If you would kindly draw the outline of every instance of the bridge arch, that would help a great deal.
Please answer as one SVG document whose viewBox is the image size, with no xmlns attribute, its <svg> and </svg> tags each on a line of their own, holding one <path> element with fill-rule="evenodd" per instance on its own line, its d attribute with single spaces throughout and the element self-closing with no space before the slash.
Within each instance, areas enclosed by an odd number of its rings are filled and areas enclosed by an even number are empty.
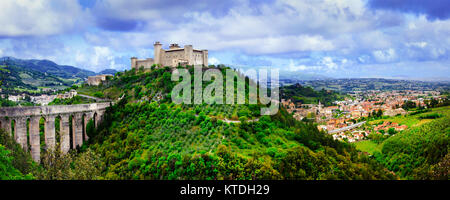
<svg viewBox="0 0 450 200">
<path fill-rule="evenodd" d="M 97 112 L 94 112 L 93 117 L 93 121 L 95 128 L 98 128 L 98 116 Z"/>
<path fill-rule="evenodd" d="M 75 141 L 74 136 L 75 132 L 74 127 L 74 115 L 72 114 L 70 115 L 69 116 L 69 129 L 70 133 L 69 131 L 70 145 L 70 149 L 74 149 L 75 147 Z"/>
<path fill-rule="evenodd" d="M 47 150 L 47 143 L 45 137 L 47 133 L 46 132 L 46 122 L 47 120 L 45 116 L 41 116 L 39 119 L 39 137 L 40 151 L 42 152 L 46 152 Z"/>
<path fill-rule="evenodd" d="M 17 140 L 16 135 L 16 129 L 17 131 L 16 126 L 16 121 L 15 119 L 11 119 L 10 126 L 9 125 L 10 130 L 10 134 L 12 137 L 13 138 L 16 140 Z"/>
<path fill-rule="evenodd" d="M 54 146 L 55 148 L 60 147 L 61 147 L 61 127 L 60 129 L 61 123 L 61 117 L 60 115 L 56 115 L 54 118 L 54 134 L 55 132 L 54 138 L 54 142 L 55 146 Z"/>
</svg>

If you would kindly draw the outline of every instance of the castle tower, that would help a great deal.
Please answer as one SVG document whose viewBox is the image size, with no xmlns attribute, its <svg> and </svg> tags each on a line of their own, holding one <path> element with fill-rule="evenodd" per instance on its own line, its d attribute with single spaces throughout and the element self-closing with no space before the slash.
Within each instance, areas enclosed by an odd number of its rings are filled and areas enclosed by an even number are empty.
<svg viewBox="0 0 450 200">
<path fill-rule="evenodd" d="M 188 61 L 188 65 L 192 65 L 194 64 L 193 51 L 193 46 L 191 45 L 185 45 L 184 48 L 184 54 L 185 52 L 184 58 Z"/>
<path fill-rule="evenodd" d="M 208 67 L 208 50 L 202 50 L 203 59 L 203 63 L 205 67 Z"/>
<path fill-rule="evenodd" d="M 154 64 L 162 64 L 162 60 L 161 55 L 162 45 L 159 41 L 155 42 L 154 47 Z"/>
<path fill-rule="evenodd" d="M 136 67 L 137 63 L 137 57 L 131 57 L 131 69 L 137 69 L 137 65 Z"/>
</svg>

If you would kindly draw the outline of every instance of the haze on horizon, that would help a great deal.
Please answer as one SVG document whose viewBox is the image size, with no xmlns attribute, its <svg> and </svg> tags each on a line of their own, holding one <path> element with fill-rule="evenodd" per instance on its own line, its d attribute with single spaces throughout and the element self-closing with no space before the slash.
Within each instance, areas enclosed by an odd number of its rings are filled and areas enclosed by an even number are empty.
<svg viewBox="0 0 450 200">
<path fill-rule="evenodd" d="M 60 64 L 70 65 L 97 72 L 109 68 L 121 70 L 130 68 L 130 57 L 135 56 L 142 58 L 153 57 L 153 42 L 160 41 L 165 49 L 170 43 L 191 44 L 197 49 L 209 49 L 209 64 L 224 64 L 240 67 L 280 68 L 280 74 L 295 76 L 299 74 L 319 75 L 336 78 L 374 77 L 416 79 L 450 79 L 450 2 L 446 0 L 423 1 L 417 0 L 350 0 L 346 1 L 332 0 L 303 1 L 287 0 L 233 0 L 229 1 L 209 0 L 162 1 L 152 0 L 70 0 L 62 1 L 40 0 L 2 0 L 0 16 L 0 57 L 9 56 L 25 59 L 48 59 Z"/>
</svg>

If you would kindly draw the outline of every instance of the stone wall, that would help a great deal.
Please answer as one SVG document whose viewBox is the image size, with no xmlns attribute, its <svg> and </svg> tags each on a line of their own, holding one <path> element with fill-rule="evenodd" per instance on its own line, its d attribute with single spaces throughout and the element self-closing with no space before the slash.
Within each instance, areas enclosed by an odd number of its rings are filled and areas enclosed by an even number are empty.
<svg viewBox="0 0 450 200">
<path fill-rule="evenodd" d="M 103 75 L 89 76 L 87 80 L 87 84 L 93 86 L 91 85 L 96 86 L 97 86 L 101 84 L 102 82 L 106 81 L 107 77 L 112 77 L 112 75 L 106 74 L 101 74 Z"/>
</svg>

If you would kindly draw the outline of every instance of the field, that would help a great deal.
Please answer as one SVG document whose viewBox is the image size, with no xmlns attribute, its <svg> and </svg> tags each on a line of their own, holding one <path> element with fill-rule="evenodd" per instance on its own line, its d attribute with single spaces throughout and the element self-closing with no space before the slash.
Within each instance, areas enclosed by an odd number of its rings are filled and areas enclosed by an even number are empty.
<svg viewBox="0 0 450 200">
<path fill-rule="evenodd" d="M 450 110 L 450 107 L 446 106 L 448 107 L 444 107 L 434 108 L 422 113 L 418 114 L 410 114 L 415 112 L 416 111 L 411 111 L 409 115 L 391 117 L 384 119 L 375 120 L 368 123 L 372 124 L 377 124 L 381 123 L 385 121 L 393 122 L 397 123 L 401 125 L 406 125 L 409 127 L 407 128 L 418 126 L 429 122 L 433 120 L 429 119 L 420 119 L 427 115 L 434 114 L 443 115 Z"/>
<path fill-rule="evenodd" d="M 361 151 L 366 152 L 372 155 L 376 152 L 381 152 L 383 145 L 383 143 L 379 144 L 376 143 L 370 140 L 363 140 L 365 141 L 360 141 L 355 143 L 357 149 Z"/>
</svg>

